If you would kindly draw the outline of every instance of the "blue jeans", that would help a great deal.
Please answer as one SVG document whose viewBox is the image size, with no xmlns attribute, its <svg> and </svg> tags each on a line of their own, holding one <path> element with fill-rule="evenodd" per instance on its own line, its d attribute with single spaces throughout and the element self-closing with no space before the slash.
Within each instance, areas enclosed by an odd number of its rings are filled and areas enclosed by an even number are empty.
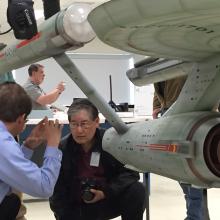
<svg viewBox="0 0 220 220">
<path fill-rule="evenodd" d="M 206 203 L 204 202 L 203 193 L 204 189 L 202 189 L 194 188 L 187 184 L 180 183 L 180 185 L 183 191 L 185 196 L 187 212 L 187 216 L 186 220 L 209 220 L 208 209 Z"/>
</svg>

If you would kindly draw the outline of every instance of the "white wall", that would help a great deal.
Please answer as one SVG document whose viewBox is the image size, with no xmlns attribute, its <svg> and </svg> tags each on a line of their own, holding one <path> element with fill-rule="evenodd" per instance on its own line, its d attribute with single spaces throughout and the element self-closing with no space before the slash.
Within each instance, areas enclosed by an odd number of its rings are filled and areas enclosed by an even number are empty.
<svg viewBox="0 0 220 220">
<path fill-rule="evenodd" d="M 153 84 L 152 84 L 140 87 L 137 87 L 136 85 L 134 93 L 135 104 L 135 108 L 134 111 L 135 115 L 141 116 L 142 115 L 146 115 L 151 117 L 152 116 L 153 108 L 153 101 L 154 89 Z"/>
<path fill-rule="evenodd" d="M 153 108 L 153 102 L 154 88 L 153 84 L 149 84 L 151 85 L 146 85 L 141 87 L 135 86 L 134 89 L 134 100 L 135 106 L 134 113 L 139 116 L 146 115 L 150 117 L 152 116 Z M 140 61 L 146 58 L 146 56 L 134 54 L 133 56 L 134 62 L 135 63 Z"/>
<path fill-rule="evenodd" d="M 123 55 L 118 54 L 112 55 L 108 54 L 104 55 L 90 54 L 68 54 L 83 74 L 96 88 L 100 94 L 104 97 L 107 102 L 110 98 L 109 81 L 109 75 L 111 74 L 112 78 L 113 96 L 113 101 L 116 103 L 126 102 L 130 103 L 130 83 L 126 76 L 126 71 L 130 68 L 129 63 L 130 58 L 131 60 L 132 55 L 121 54 Z M 51 90 L 56 86 L 58 82 L 62 81 L 66 81 L 66 90 L 62 94 L 58 100 L 58 103 L 62 105 L 68 105 L 72 103 L 73 98 L 80 97 L 86 97 L 59 65 L 58 65 L 54 59 L 50 58 L 39 63 L 45 66 L 45 72 L 46 76 L 42 87 L 46 93 Z M 28 74 L 27 70 L 28 66 L 15 70 L 16 81 L 20 84 L 23 85 L 28 78 Z"/>
</svg>

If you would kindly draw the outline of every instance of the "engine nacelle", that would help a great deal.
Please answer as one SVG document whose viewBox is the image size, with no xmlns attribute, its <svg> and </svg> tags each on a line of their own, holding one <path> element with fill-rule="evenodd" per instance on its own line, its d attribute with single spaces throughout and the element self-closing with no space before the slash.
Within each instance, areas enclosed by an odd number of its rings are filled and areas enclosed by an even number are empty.
<svg viewBox="0 0 220 220">
<path fill-rule="evenodd" d="M 132 124 L 126 134 L 120 135 L 112 128 L 106 131 L 103 140 L 103 146 L 106 151 L 110 153 L 125 165 L 144 172 L 151 172 L 180 181 L 203 187 L 220 187 L 220 114 L 213 112 L 193 112 L 166 117 L 162 117 L 158 119 L 146 121 L 139 123 Z"/>
<path fill-rule="evenodd" d="M 38 28 L 39 32 L 32 38 L 28 40 L 19 41 L 17 40 L 3 49 L 0 53 L 0 75 L 7 72 L 24 66 L 53 56 L 59 54 L 61 54 L 68 50 L 72 50 L 77 49 L 83 46 L 95 38 L 95 34 L 92 29 L 87 20 L 88 13 L 92 10 L 91 6 L 85 3 L 75 3 L 63 10 L 41 23 Z"/>
</svg>

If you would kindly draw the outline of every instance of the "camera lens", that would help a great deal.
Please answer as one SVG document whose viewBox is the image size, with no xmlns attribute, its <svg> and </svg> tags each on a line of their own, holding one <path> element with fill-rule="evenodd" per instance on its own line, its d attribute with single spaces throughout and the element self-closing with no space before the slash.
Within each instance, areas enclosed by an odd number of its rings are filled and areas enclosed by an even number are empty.
<svg viewBox="0 0 220 220">
<path fill-rule="evenodd" d="M 94 197 L 95 196 L 94 193 L 91 192 L 90 189 L 86 189 L 83 191 L 82 198 L 83 200 L 87 201 L 91 201 Z"/>
</svg>

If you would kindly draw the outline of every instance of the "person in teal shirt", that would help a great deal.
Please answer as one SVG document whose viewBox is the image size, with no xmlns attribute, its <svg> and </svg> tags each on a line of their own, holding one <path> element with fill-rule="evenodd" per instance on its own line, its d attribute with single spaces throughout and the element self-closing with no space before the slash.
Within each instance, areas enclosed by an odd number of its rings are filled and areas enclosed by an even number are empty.
<svg viewBox="0 0 220 220">
<path fill-rule="evenodd" d="M 7 73 L 0 75 L 0 84 L 4 83 L 5 82 L 15 82 L 12 72 L 7 72 Z"/>
</svg>

